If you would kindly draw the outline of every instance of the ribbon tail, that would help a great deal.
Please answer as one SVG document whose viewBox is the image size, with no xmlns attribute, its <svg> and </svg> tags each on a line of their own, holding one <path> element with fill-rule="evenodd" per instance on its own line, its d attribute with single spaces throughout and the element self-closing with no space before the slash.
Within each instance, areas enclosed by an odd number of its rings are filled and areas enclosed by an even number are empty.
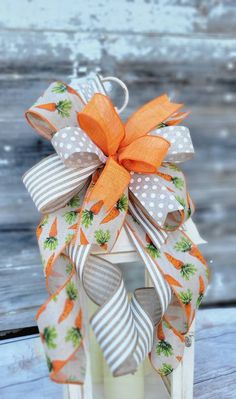
<svg viewBox="0 0 236 399">
<path fill-rule="evenodd" d="M 183 355 L 184 341 L 184 336 L 188 331 L 195 316 L 196 311 L 204 294 L 207 284 L 207 270 L 206 263 L 199 250 L 184 232 L 178 230 L 168 235 L 164 232 L 153 228 L 143 214 L 130 204 L 130 209 L 132 216 L 127 214 L 126 223 L 130 234 L 137 249 L 144 261 L 154 285 L 157 288 L 162 305 L 162 313 L 163 317 L 162 322 L 166 321 L 163 337 L 168 337 L 169 341 L 165 338 L 161 339 L 156 336 L 152 350 L 151 357 L 151 361 L 155 368 L 162 374 L 170 372 L 177 366 Z M 163 279 L 172 291 L 172 299 L 166 302 L 168 290 L 166 290 L 166 295 L 162 295 L 164 286 Z M 159 272 L 163 280 L 156 281 Z M 163 234 L 166 235 L 163 243 Z"/>
</svg>

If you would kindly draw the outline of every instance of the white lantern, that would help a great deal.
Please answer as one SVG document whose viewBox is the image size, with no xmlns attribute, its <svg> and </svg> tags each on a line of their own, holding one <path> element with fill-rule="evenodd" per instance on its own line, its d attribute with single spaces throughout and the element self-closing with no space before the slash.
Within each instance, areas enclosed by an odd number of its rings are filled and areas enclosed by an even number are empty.
<svg viewBox="0 0 236 399">
<path fill-rule="evenodd" d="M 186 342 L 185 354 L 178 368 L 169 376 L 165 377 L 161 377 L 151 366 L 148 359 L 142 364 L 134 375 L 129 375 L 121 377 L 113 377 L 110 372 L 103 358 L 102 353 L 88 323 L 86 328 L 89 333 L 85 339 L 87 343 L 87 347 L 90 353 L 87 366 L 85 386 L 71 385 L 64 386 L 64 399 L 128 399 L 132 398 L 139 399 L 193 399 L 194 353 L 194 323 L 193 323 Z M 123 228 L 119 237 L 111 253 L 103 254 L 96 252 L 93 253 L 115 264 L 126 264 L 135 271 L 135 265 L 139 260 L 138 255 L 126 232 Z M 189 237 L 197 244 L 205 243 L 199 235 L 194 223 L 190 219 L 184 226 Z M 94 305 L 85 297 L 87 308 L 87 324 L 90 315 L 95 309 Z M 152 286 L 149 277 L 145 274 L 145 282 L 146 286 Z"/>
</svg>

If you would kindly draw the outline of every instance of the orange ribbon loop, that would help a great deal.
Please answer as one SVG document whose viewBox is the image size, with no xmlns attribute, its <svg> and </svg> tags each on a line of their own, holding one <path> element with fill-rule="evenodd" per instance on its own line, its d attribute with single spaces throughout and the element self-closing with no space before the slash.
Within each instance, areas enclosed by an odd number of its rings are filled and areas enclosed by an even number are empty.
<svg viewBox="0 0 236 399">
<path fill-rule="evenodd" d="M 124 137 L 125 131 L 123 123 L 115 109 L 110 99 L 106 96 L 97 92 L 83 110 L 77 116 L 80 127 L 84 130 L 94 143 L 103 151 L 105 155 L 109 156 L 114 155 L 117 151 L 119 147 L 121 141 Z"/>
<path fill-rule="evenodd" d="M 141 137 L 135 140 L 130 144 L 122 149 L 119 154 L 119 160 L 120 164 L 124 166 L 128 170 L 141 173 L 155 173 L 160 166 L 166 155 L 170 146 L 170 143 L 162 137 L 146 136 L 145 137 Z"/>
<path fill-rule="evenodd" d="M 179 104 L 171 103 L 167 95 L 165 94 L 158 97 L 147 103 L 140 108 L 130 116 L 126 123 L 125 128 L 125 137 L 121 144 L 121 148 L 122 147 L 126 146 L 136 139 L 145 135 L 155 128 L 183 106 L 183 104 Z"/>
</svg>

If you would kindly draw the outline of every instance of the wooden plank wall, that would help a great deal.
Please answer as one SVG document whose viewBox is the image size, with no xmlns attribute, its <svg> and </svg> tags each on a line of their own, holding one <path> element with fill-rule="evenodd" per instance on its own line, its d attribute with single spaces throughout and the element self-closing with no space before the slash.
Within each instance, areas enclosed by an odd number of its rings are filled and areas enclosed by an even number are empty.
<svg viewBox="0 0 236 399">
<path fill-rule="evenodd" d="M 0 138 L 0 252 L 1 256 L 0 269 L 0 331 L 35 324 L 34 317 L 36 309 L 46 296 L 41 267 L 33 229 L 40 218 L 21 182 L 21 175 L 36 162 L 52 152 L 52 145 L 36 135 L 24 120 L 24 111 L 53 79 L 69 80 L 71 76 L 86 74 L 92 71 L 99 71 L 106 75 L 118 75 L 130 86 L 130 102 L 126 115 L 144 102 L 166 90 L 174 100 L 186 102 L 193 113 L 186 123 L 190 127 L 196 151 L 196 158 L 184 166 L 192 196 L 197 206 L 196 220 L 202 234 L 210 243 L 202 249 L 212 266 L 212 282 L 204 304 L 232 304 L 236 299 L 235 267 L 236 209 L 235 199 L 236 193 L 235 177 L 236 163 L 235 157 L 236 143 L 235 117 L 236 97 L 236 2 L 232 0 L 119 0 L 80 1 L 34 0 L 6 0 L 0 3 Z"/>
</svg>

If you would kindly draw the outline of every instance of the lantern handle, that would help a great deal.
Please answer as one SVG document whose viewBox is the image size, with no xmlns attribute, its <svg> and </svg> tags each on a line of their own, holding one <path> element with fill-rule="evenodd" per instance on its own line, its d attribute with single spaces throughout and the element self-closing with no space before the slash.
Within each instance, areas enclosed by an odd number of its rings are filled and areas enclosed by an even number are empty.
<svg viewBox="0 0 236 399">
<path fill-rule="evenodd" d="M 104 82 L 115 82 L 120 85 L 124 93 L 124 102 L 122 106 L 118 109 L 117 110 L 118 113 L 122 113 L 127 106 L 128 105 L 129 97 L 129 92 L 127 87 L 123 81 L 116 77 L 110 76 L 106 77 L 100 77 L 103 83 Z"/>
</svg>

